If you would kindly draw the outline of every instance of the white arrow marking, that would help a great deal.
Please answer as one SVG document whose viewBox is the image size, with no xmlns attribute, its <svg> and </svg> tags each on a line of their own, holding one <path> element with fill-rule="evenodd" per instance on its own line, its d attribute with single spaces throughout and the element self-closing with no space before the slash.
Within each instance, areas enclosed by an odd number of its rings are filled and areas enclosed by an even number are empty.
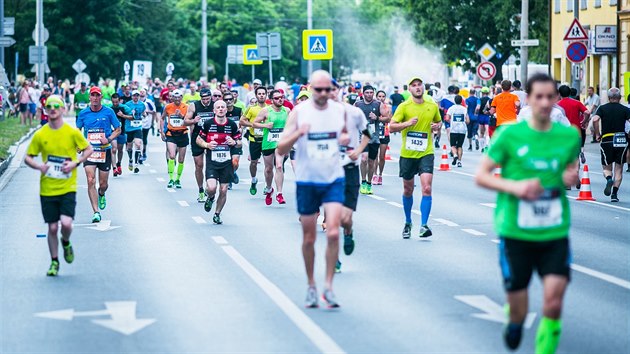
<svg viewBox="0 0 630 354">
<path fill-rule="evenodd" d="M 91 311 L 86 311 L 82 312 L 74 311 L 74 309 L 65 309 L 61 310 L 47 312 L 37 313 L 34 315 L 37 317 L 61 320 L 71 321 L 75 317 L 83 317 L 102 316 L 109 315 L 109 310 Z"/>
<path fill-rule="evenodd" d="M 101 222 L 93 224 L 92 225 L 91 227 L 86 228 L 91 229 L 103 232 L 103 231 L 107 231 L 119 228 L 121 226 L 111 226 L 111 220 L 102 220 Z"/>
<path fill-rule="evenodd" d="M 507 316 L 504 310 L 500 305 L 484 295 L 462 295 L 454 297 L 455 299 L 465 303 L 468 305 L 478 309 L 484 313 L 471 314 L 471 316 L 489 321 L 501 323 L 506 323 L 507 319 Z M 526 318 L 524 326 L 529 329 L 533 324 L 536 317 L 536 313 L 529 313 Z"/>
</svg>

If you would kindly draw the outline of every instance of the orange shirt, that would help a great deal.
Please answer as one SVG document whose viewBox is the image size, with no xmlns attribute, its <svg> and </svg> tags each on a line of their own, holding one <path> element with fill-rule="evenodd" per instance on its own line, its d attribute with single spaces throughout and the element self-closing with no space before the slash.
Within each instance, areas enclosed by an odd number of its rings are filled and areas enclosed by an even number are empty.
<svg viewBox="0 0 630 354">
<path fill-rule="evenodd" d="M 175 133 L 175 135 L 180 135 L 187 132 L 188 128 L 184 124 L 184 116 L 186 115 L 188 106 L 182 102 L 178 107 L 174 103 L 170 103 L 164 108 L 165 114 L 166 112 L 167 126 L 168 130 L 166 134 L 172 136 L 171 132 Z M 179 110 L 179 113 L 176 111 Z"/>
<path fill-rule="evenodd" d="M 496 108 L 497 127 L 503 124 L 516 122 L 517 118 L 517 108 L 519 100 L 518 96 L 515 95 L 510 92 L 504 92 L 494 97 L 491 106 Z"/>
</svg>

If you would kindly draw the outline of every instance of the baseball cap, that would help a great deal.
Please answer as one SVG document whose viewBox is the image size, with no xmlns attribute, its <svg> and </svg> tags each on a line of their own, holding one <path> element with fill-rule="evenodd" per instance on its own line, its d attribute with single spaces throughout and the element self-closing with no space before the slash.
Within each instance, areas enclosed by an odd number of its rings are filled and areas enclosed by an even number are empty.
<svg viewBox="0 0 630 354">
<path fill-rule="evenodd" d="M 62 98 L 58 95 L 52 95 L 48 97 L 45 103 L 45 105 L 52 104 L 58 104 L 62 107 L 65 107 L 65 104 Z"/>
<path fill-rule="evenodd" d="M 489 93 L 490 91 L 491 90 L 487 87 L 482 87 L 481 90 L 482 93 Z"/>
<path fill-rule="evenodd" d="M 300 91 L 300 92 L 297 97 L 296 99 L 300 100 L 299 99 L 306 96 L 307 98 L 311 98 L 311 93 L 308 91 Z"/>
<path fill-rule="evenodd" d="M 132 96 L 134 95 L 138 95 L 141 93 L 137 90 L 133 90 L 132 92 Z"/>
<path fill-rule="evenodd" d="M 206 88 L 202 88 L 199 93 L 202 98 L 211 96 L 211 92 L 210 89 Z"/>
<path fill-rule="evenodd" d="M 181 91 L 182 90 L 176 89 L 171 92 L 171 96 L 175 98 L 179 98 L 183 97 L 183 95 Z"/>
<path fill-rule="evenodd" d="M 92 86 L 94 87 L 91 87 L 89 91 L 90 95 L 94 93 L 99 93 L 97 94 L 102 95 L 101 89 L 97 86 Z"/>
<path fill-rule="evenodd" d="M 214 89 L 211 91 L 212 95 L 222 95 L 222 92 L 221 91 L 217 89 Z"/>
<path fill-rule="evenodd" d="M 419 83 L 423 83 L 423 80 L 419 77 L 415 76 L 417 77 L 413 77 L 408 81 L 408 85 L 410 85 L 415 81 L 417 80 L 421 82 Z"/>
<path fill-rule="evenodd" d="M 257 84 L 262 85 L 262 81 L 258 79 L 255 79 L 253 82 L 253 84 Z"/>
<path fill-rule="evenodd" d="M 332 79 L 331 82 L 334 87 L 339 88 L 340 88 L 340 86 L 338 82 L 334 79 Z"/>
<path fill-rule="evenodd" d="M 86 82 L 81 82 L 80 85 L 82 86 L 86 86 L 87 85 Z"/>
</svg>

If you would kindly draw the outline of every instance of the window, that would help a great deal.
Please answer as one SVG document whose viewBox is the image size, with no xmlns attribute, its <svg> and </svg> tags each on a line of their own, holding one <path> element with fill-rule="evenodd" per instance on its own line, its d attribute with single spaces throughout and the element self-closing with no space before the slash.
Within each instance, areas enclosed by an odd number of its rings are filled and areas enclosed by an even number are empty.
<svg viewBox="0 0 630 354">
<path fill-rule="evenodd" d="M 561 11 L 561 0 L 555 0 L 554 3 L 554 13 L 560 13 Z"/>
<path fill-rule="evenodd" d="M 600 8 L 601 6 L 601 0 L 595 0 L 594 5 L 595 8 Z"/>
<path fill-rule="evenodd" d="M 617 0 L 610 0 L 610 6 L 616 6 L 617 4 Z"/>
<path fill-rule="evenodd" d="M 567 12 L 573 12 L 573 0 L 568 0 L 567 3 Z"/>
<path fill-rule="evenodd" d="M 588 0 L 581 0 L 580 3 L 581 3 L 580 5 L 580 9 L 582 10 L 586 10 L 587 8 Z"/>
</svg>

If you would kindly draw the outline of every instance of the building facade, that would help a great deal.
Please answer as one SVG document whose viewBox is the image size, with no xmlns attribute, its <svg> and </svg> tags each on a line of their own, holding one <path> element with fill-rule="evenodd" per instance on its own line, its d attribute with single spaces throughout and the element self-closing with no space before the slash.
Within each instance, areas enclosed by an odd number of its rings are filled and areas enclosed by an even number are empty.
<svg viewBox="0 0 630 354">
<path fill-rule="evenodd" d="M 630 43 L 629 39 L 630 33 L 630 0 L 621 0 L 618 13 L 619 23 L 619 83 L 623 92 L 624 100 L 630 95 Z"/>
</svg>

